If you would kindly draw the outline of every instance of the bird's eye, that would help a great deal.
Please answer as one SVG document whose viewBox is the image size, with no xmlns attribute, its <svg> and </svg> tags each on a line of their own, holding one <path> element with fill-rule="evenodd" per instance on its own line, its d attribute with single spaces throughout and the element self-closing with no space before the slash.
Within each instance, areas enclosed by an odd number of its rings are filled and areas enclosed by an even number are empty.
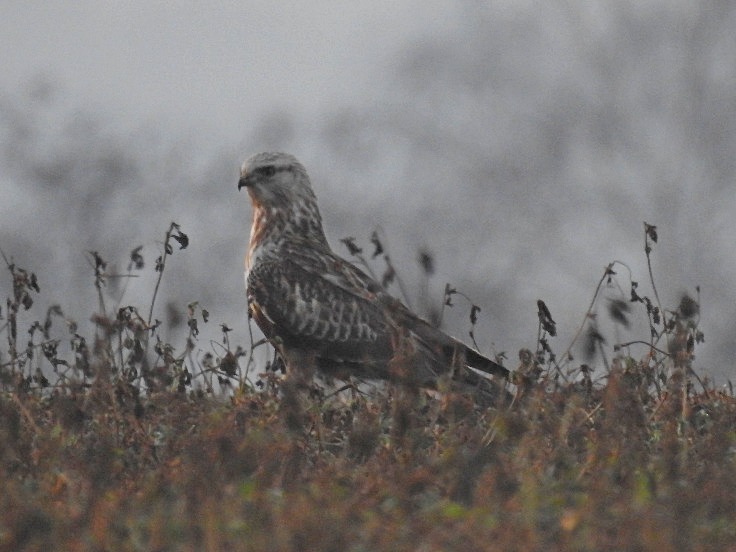
<svg viewBox="0 0 736 552">
<path fill-rule="evenodd" d="M 273 165 L 269 165 L 269 166 L 262 167 L 261 171 L 264 176 L 269 177 L 273 176 L 275 174 L 276 170 L 274 166 Z"/>
</svg>

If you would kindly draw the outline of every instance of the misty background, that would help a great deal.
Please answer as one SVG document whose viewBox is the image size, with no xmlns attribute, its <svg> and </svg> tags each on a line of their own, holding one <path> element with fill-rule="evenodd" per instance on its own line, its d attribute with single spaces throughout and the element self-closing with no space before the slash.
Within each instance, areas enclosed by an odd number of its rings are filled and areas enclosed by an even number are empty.
<svg viewBox="0 0 736 552">
<path fill-rule="evenodd" d="M 26 320 L 42 318 L 48 305 L 59 304 L 67 317 L 84 325 L 98 305 L 87 251 L 96 251 L 111 264 L 110 272 L 126 272 L 129 252 L 140 244 L 147 263 L 139 278 L 109 283 L 109 306 L 138 305 L 146 312 L 155 279 L 153 266 L 169 223 L 175 220 L 190 239 L 190 247 L 169 259 L 154 317 L 165 321 L 195 300 L 211 313 L 198 341 L 198 350 L 222 353 L 211 343 L 223 322 L 233 328 L 231 343 L 248 344 L 242 271 L 251 215 L 247 195 L 236 191 L 239 165 L 252 152 L 275 149 L 293 153 L 306 165 L 320 202 L 328 237 L 338 254 L 349 256 L 339 239 L 350 235 L 370 253 L 369 235 L 377 228 L 417 310 L 440 309 L 447 282 L 482 307 L 475 334 L 482 351 L 506 351 L 509 367 L 515 368 L 520 347 L 535 347 L 538 323 L 536 301 L 543 298 L 557 323 L 559 335 L 549 341 L 557 354 L 564 352 L 581 323 L 606 264 L 617 259 L 631 268 L 616 275 L 627 300 L 629 278 L 639 282 L 639 294 L 653 297 L 644 252 L 644 221 L 657 226 L 660 239 L 651 253 L 655 281 L 664 306 L 675 309 L 682 293 L 701 294 L 701 321 L 706 341 L 696 349 L 695 369 L 722 383 L 736 374 L 732 360 L 736 351 L 736 154 L 736 3 L 725 1 L 604 0 L 580 2 L 491 2 L 379 1 L 364 3 L 259 1 L 206 3 L 83 1 L 71 4 L 34 1 L 0 3 L 0 248 L 20 266 L 36 273 L 42 290 Z M 630 330 L 611 324 L 602 300 L 595 317 L 608 343 L 648 338 L 644 306 L 633 305 Z M 467 341 L 469 304 L 458 298 L 444 316 L 444 328 Z M 432 253 L 435 271 L 427 286 L 416 258 L 422 250 Z M 12 293 L 9 272 L 0 270 L 2 296 Z M 164 329 L 175 344 L 184 345 L 170 326 Z M 623 297 L 614 285 L 604 297 Z M 634 358 L 647 350 L 633 347 Z"/>
</svg>

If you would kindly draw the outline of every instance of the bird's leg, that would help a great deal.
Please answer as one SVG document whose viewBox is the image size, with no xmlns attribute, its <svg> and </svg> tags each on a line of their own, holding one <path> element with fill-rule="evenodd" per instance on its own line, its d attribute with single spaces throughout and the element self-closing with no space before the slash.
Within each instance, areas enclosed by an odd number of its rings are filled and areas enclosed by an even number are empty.
<svg viewBox="0 0 736 552">
<path fill-rule="evenodd" d="M 415 344 L 410 337 L 409 331 L 405 328 L 396 328 L 391 337 L 393 353 L 388 365 L 388 379 L 392 381 L 398 382 L 408 387 L 415 387 L 436 383 L 436 381 L 427 381 L 424 358 L 418 352 Z"/>
<path fill-rule="evenodd" d="M 302 403 L 306 401 L 306 396 L 301 392 L 308 388 L 313 380 L 316 363 L 314 354 L 294 349 L 286 351 L 282 347 L 279 352 L 286 367 L 286 375 L 281 386 L 282 394 L 281 409 L 284 414 L 287 427 L 290 431 L 302 432 L 310 425 L 314 425 L 314 420 L 308 425 L 305 412 L 310 406 Z"/>
<path fill-rule="evenodd" d="M 453 380 L 460 380 L 467 370 L 466 365 L 466 360 L 465 347 L 458 344 L 453 345 L 453 351 L 450 368 L 451 368 L 451 376 Z"/>
<path fill-rule="evenodd" d="M 314 362 L 304 355 L 293 350 L 288 352 L 279 346 L 279 354 L 286 368 L 286 375 L 282 382 L 281 389 L 282 395 L 280 405 L 280 410 L 284 417 L 285 424 L 292 437 L 289 449 L 285 458 L 282 476 L 282 484 L 285 489 L 291 488 L 300 480 L 306 456 L 305 451 L 306 444 L 305 439 L 309 432 L 309 420 L 305 411 L 307 407 L 303 403 L 307 400 L 305 395 L 302 391 L 307 388 L 312 379 Z"/>
</svg>

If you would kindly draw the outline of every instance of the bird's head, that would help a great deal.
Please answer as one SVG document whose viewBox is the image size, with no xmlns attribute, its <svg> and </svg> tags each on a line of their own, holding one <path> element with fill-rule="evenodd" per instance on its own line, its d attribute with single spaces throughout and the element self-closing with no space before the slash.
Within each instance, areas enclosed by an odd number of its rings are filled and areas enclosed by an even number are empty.
<svg viewBox="0 0 736 552">
<path fill-rule="evenodd" d="M 310 203 L 316 201 L 306 170 L 292 154 L 265 152 L 256 154 L 248 158 L 242 165 L 237 189 L 246 188 L 255 206 L 270 209 L 280 209 L 287 208 L 292 204 L 305 202 Z"/>
<path fill-rule="evenodd" d="M 245 187 L 248 191 L 254 207 L 254 220 L 261 226 L 265 226 L 263 232 L 282 236 L 294 236 L 314 242 L 326 243 L 323 232 L 321 219 L 315 195 L 305 168 L 294 156 L 285 153 L 263 152 L 249 157 L 242 165 L 237 189 Z"/>
</svg>

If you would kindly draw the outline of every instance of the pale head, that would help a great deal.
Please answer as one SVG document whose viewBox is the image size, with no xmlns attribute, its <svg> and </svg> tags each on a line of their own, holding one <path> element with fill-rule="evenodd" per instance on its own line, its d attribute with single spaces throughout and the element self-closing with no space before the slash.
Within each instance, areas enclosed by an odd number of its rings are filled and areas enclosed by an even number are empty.
<svg viewBox="0 0 736 552">
<path fill-rule="evenodd" d="M 249 157 L 242 165 L 237 189 L 245 187 L 248 191 L 254 208 L 251 235 L 251 248 L 258 247 L 265 241 L 269 241 L 273 244 L 280 243 L 284 240 L 306 240 L 315 244 L 326 244 L 317 202 L 304 166 L 293 155 L 277 152 L 263 152 Z"/>
<path fill-rule="evenodd" d="M 238 188 L 246 187 L 252 200 L 255 205 L 267 208 L 283 208 L 294 202 L 312 202 L 316 201 L 306 170 L 303 166 L 293 155 L 277 152 L 263 152 L 251 156 L 242 164 Z"/>
</svg>

